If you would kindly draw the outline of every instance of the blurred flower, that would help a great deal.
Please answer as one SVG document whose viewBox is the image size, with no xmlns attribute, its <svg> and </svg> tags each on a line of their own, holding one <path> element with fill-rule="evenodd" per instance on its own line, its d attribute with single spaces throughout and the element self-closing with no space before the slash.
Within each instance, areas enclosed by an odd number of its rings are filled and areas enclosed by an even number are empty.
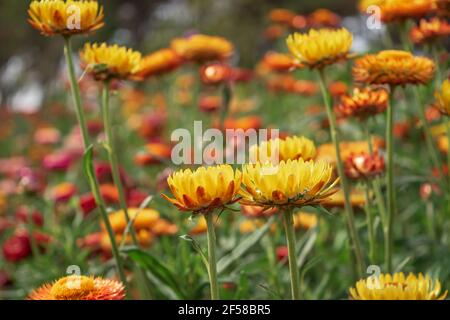
<svg viewBox="0 0 450 320">
<path fill-rule="evenodd" d="M 327 208 L 332 208 L 336 207 L 340 208 L 344 208 L 344 194 L 342 190 L 339 190 L 330 197 L 324 201 L 323 206 Z M 350 195 L 350 202 L 353 208 L 354 207 L 363 207 L 366 202 L 365 193 L 359 190 L 351 190 Z"/>
<path fill-rule="evenodd" d="M 156 51 L 145 56 L 141 59 L 139 70 L 134 76 L 137 79 L 142 80 L 150 77 L 164 75 L 162 74 L 168 73 L 178 68 L 182 64 L 182 60 L 180 56 L 172 49 L 168 48 L 164 48 Z"/>
<path fill-rule="evenodd" d="M 22 260 L 28 257 L 31 253 L 31 246 L 28 237 L 23 235 L 13 235 L 12 237 L 6 240 L 3 244 L 3 255 L 6 261 L 13 262 L 17 262 Z"/>
<path fill-rule="evenodd" d="M 366 120 L 369 117 L 385 111 L 387 107 L 389 95 L 386 89 L 380 88 L 374 88 L 367 87 L 363 88 L 354 88 L 352 95 L 343 95 L 340 100 L 340 103 L 337 108 L 340 114 L 346 117 L 355 117 L 362 121 Z"/>
<path fill-rule="evenodd" d="M 219 63 L 210 63 L 202 66 L 199 70 L 201 80 L 203 84 L 208 85 L 217 85 L 226 82 L 230 80 L 231 72 L 230 67 L 225 64 Z"/>
<path fill-rule="evenodd" d="M 207 113 L 213 113 L 218 111 L 222 106 L 222 97 L 217 95 L 208 95 L 206 96 L 201 96 L 199 100 L 199 107 L 200 111 Z"/>
<path fill-rule="evenodd" d="M 275 208 L 266 208 L 259 206 L 245 205 L 241 205 L 241 210 L 244 216 L 249 217 L 247 218 L 265 217 L 270 216 L 278 212 L 279 211 Z"/>
<path fill-rule="evenodd" d="M 6 271 L 0 270 L 0 289 L 4 289 L 13 284 L 12 278 L 10 276 Z"/>
<path fill-rule="evenodd" d="M 32 169 L 28 167 L 24 167 L 20 169 L 18 175 L 19 181 L 18 185 L 17 192 L 21 193 L 32 194 L 37 194 L 43 191 L 45 187 L 45 179 L 43 174 L 39 171 Z"/>
<path fill-rule="evenodd" d="M 448 153 L 449 145 L 448 139 L 445 135 L 441 135 L 437 137 L 437 142 L 438 148 L 443 154 L 447 154 Z"/>
<path fill-rule="evenodd" d="M 336 81 L 329 84 L 328 89 L 332 97 L 340 97 L 345 94 L 348 90 L 347 84 L 341 81 Z"/>
<path fill-rule="evenodd" d="M 342 161 L 346 161 L 347 158 L 352 154 L 365 153 L 369 153 L 369 144 L 365 141 L 344 141 L 340 143 L 340 152 Z M 324 160 L 332 164 L 336 163 L 336 154 L 335 150 L 334 145 L 330 143 L 326 143 L 321 145 L 317 147 L 317 153 L 316 160 Z M 384 142 L 381 138 L 373 137 L 372 139 L 373 151 L 376 152 L 384 146 Z"/>
<path fill-rule="evenodd" d="M 381 14 L 381 19 L 385 22 L 389 22 L 408 19 L 413 18 L 420 18 L 432 12 L 435 4 L 435 0 L 387 0 L 380 4 Z"/>
<path fill-rule="evenodd" d="M 236 83 L 247 83 L 253 80 L 254 78 L 254 71 L 250 69 L 240 68 L 231 68 L 231 72 L 229 78 L 231 82 Z"/>
<path fill-rule="evenodd" d="M 260 228 L 264 226 L 265 222 L 264 220 L 260 219 L 247 219 L 239 223 L 239 232 L 242 234 L 246 234 L 251 233 Z"/>
<path fill-rule="evenodd" d="M 61 135 L 58 129 L 51 127 L 44 127 L 37 130 L 34 135 L 34 141 L 38 144 L 55 144 L 59 142 L 60 141 Z"/>
<path fill-rule="evenodd" d="M 63 182 L 55 186 L 51 189 L 50 194 L 51 199 L 57 203 L 62 203 L 67 202 L 76 194 L 77 190 L 76 186 L 72 183 L 67 182 Z"/>
<path fill-rule="evenodd" d="M 150 230 L 156 223 L 160 218 L 159 212 L 153 209 L 146 208 L 142 209 L 136 208 L 129 208 L 127 209 L 130 219 L 133 220 L 134 218 L 133 226 L 136 231 L 138 231 L 142 229 L 146 229 Z M 110 224 L 115 234 L 121 234 L 126 230 L 127 224 L 123 210 L 119 210 L 109 215 Z M 106 231 L 104 224 L 102 222 L 102 230 Z"/>
<path fill-rule="evenodd" d="M 384 157 L 376 152 L 372 154 L 363 152 L 361 153 L 353 153 L 345 160 L 344 165 L 345 169 L 345 173 L 349 178 L 354 179 L 368 179 L 379 175 L 383 173 L 385 169 Z"/>
<path fill-rule="evenodd" d="M 437 107 L 441 113 L 447 116 L 450 116 L 450 80 L 446 79 L 442 84 L 439 90 L 435 92 L 436 104 Z"/>
<path fill-rule="evenodd" d="M 339 179 L 332 181 L 332 166 L 323 161 L 316 162 L 300 159 L 296 160 L 281 161 L 277 166 L 269 163 L 262 164 L 260 163 L 243 165 L 243 170 L 242 181 L 243 185 L 239 193 L 242 197 L 241 204 L 248 205 L 256 205 L 265 207 L 284 206 L 291 206 L 298 207 L 319 204 L 336 191 L 330 191 Z"/>
<path fill-rule="evenodd" d="M 284 24 L 285 25 L 290 26 L 293 19 L 296 15 L 293 11 L 286 9 L 281 8 L 277 8 L 271 10 L 268 15 L 269 19 L 272 23 L 280 24 Z"/>
<path fill-rule="evenodd" d="M 101 81 L 105 80 L 118 79 L 122 80 L 131 78 L 136 75 L 136 73 L 140 71 L 141 53 L 128 48 L 115 45 L 110 46 L 105 43 L 100 44 L 94 43 L 95 44 L 86 43 L 83 49 L 80 53 L 80 58 L 83 68 L 93 75 L 95 79 Z"/>
<path fill-rule="evenodd" d="M 224 129 L 241 129 L 245 131 L 249 129 L 253 129 L 257 130 L 261 128 L 262 124 L 262 119 L 258 116 L 242 116 L 244 117 L 236 118 L 229 118 L 225 119 L 223 126 L 224 126 Z"/>
<path fill-rule="evenodd" d="M 134 162 L 139 165 L 143 166 L 147 165 L 156 164 L 163 162 L 166 160 L 171 158 L 171 150 L 172 150 L 171 146 L 163 142 L 150 142 L 145 147 L 145 151 L 137 153 L 134 159 Z"/>
<path fill-rule="evenodd" d="M 449 37 L 450 33 L 450 24 L 445 20 L 434 17 L 428 21 L 424 19 L 420 20 L 419 24 L 411 29 L 410 36 L 413 42 L 417 44 L 422 44 L 428 42 L 432 42 L 436 41 L 440 39 L 445 39 Z"/>
<path fill-rule="evenodd" d="M 294 228 L 297 229 L 304 229 L 308 230 L 313 228 L 317 226 L 318 222 L 318 220 L 317 215 L 313 213 L 299 212 L 294 214 L 293 218 L 294 224 Z"/>
<path fill-rule="evenodd" d="M 28 257 L 32 253 L 31 246 L 31 242 L 29 233 L 25 230 L 19 230 L 3 243 L 3 255 L 6 261 L 13 262 L 18 262 Z M 46 234 L 39 232 L 33 232 L 33 240 L 36 244 L 39 249 L 43 249 L 44 245 L 48 244 L 51 240 L 50 236 Z"/>
<path fill-rule="evenodd" d="M 284 34 L 285 30 L 285 29 L 283 26 L 279 25 L 269 25 L 264 31 L 264 35 L 266 39 L 271 40 L 275 40 L 279 38 Z"/>
<path fill-rule="evenodd" d="M 19 222 L 28 223 L 31 221 L 37 226 L 43 226 L 44 220 L 43 216 L 39 211 L 35 210 L 31 211 L 28 207 L 24 206 L 20 206 L 16 211 L 15 213 L 15 217 Z"/>
<path fill-rule="evenodd" d="M 435 70 L 435 65 L 433 61 L 425 57 L 414 56 L 409 52 L 397 50 L 387 50 L 374 54 L 368 54 L 356 60 L 352 70 L 355 81 L 370 84 L 380 84 L 399 85 L 403 86 L 407 84 L 424 84 L 431 80 L 434 76 Z"/>
<path fill-rule="evenodd" d="M 0 216 L 3 215 L 7 206 L 6 196 L 1 192 L 0 193 Z M 1 188 L 1 184 L 0 186 Z"/>
<path fill-rule="evenodd" d="M 170 235 L 174 235 L 178 232 L 178 228 L 177 225 L 171 223 L 167 220 L 163 219 L 159 219 L 152 228 L 152 233 L 153 233 L 157 236 Z"/>
<path fill-rule="evenodd" d="M 241 172 L 238 170 L 234 171 L 230 165 L 216 165 L 218 166 L 201 167 L 193 172 L 189 169 L 177 171 L 168 178 L 168 184 L 172 193 L 175 198 L 170 198 L 163 194 L 162 196 L 177 207 L 180 211 L 192 211 L 195 213 L 208 213 L 217 208 L 221 208 L 238 200 L 236 197 L 240 187 L 241 181 Z"/>
<path fill-rule="evenodd" d="M 206 233 L 207 229 L 207 224 L 206 220 L 204 216 L 199 216 L 197 222 L 197 224 L 192 228 L 191 229 L 189 233 L 191 235 L 197 235 Z"/>
<path fill-rule="evenodd" d="M 275 160 L 283 161 L 301 159 L 305 160 L 305 161 L 313 159 L 316 155 L 316 149 L 313 141 L 303 136 L 290 136 L 283 139 L 276 138 L 278 139 L 264 141 L 257 145 L 252 146 L 250 149 L 250 159 L 259 160 L 263 159 L 262 162 L 266 159 L 271 159 L 272 152 L 278 153 L 278 158 Z"/>
<path fill-rule="evenodd" d="M 67 171 L 71 165 L 73 160 L 73 158 L 71 154 L 67 152 L 61 151 L 45 156 L 42 163 L 44 168 L 51 171 Z"/>
<path fill-rule="evenodd" d="M 161 135 L 164 129 L 166 122 L 167 117 L 165 113 L 159 112 L 152 112 L 147 114 L 141 115 L 138 116 L 139 120 L 139 134 L 143 137 L 147 139 L 151 139 L 157 137 Z"/>
<path fill-rule="evenodd" d="M 289 50 L 298 61 L 298 63 L 305 65 L 312 69 L 321 69 L 327 65 L 348 59 L 350 49 L 352 44 L 352 34 L 345 28 L 335 30 L 329 29 L 320 29 L 318 30 L 312 29 L 307 33 L 295 33 L 289 36 L 286 41 Z"/>
<path fill-rule="evenodd" d="M 287 246 L 280 246 L 276 248 L 276 256 L 278 261 L 281 262 L 287 263 L 288 261 L 288 250 Z"/>
<path fill-rule="evenodd" d="M 435 0 L 436 10 L 437 15 L 440 16 L 445 17 L 449 17 L 450 15 L 450 0 Z"/>
<path fill-rule="evenodd" d="M 85 0 L 81 1 L 73 0 L 33 0 L 30 4 L 28 12 L 30 17 L 29 22 L 32 26 L 46 36 L 52 36 L 56 34 L 60 34 L 67 36 L 77 34 L 84 34 L 92 32 L 100 28 L 104 25 L 103 18 L 103 8 L 97 1 Z M 73 16 L 75 12 L 79 15 L 77 21 Z"/>
<path fill-rule="evenodd" d="M 349 289 L 350 298 L 357 300 L 443 300 L 447 295 L 447 291 L 441 294 L 441 285 L 439 280 L 434 280 L 429 276 L 424 276 L 421 272 L 417 275 L 411 273 L 407 276 L 402 273 L 386 274 L 381 274 L 378 276 L 371 276 L 366 279 L 359 280 L 354 288 Z"/>
<path fill-rule="evenodd" d="M 234 48 L 231 42 L 221 37 L 197 34 L 186 38 L 176 38 L 172 40 L 171 47 L 179 56 L 188 61 L 192 61 L 200 63 L 217 60 L 224 60 L 228 58 L 233 54 Z"/>
<path fill-rule="evenodd" d="M 341 23 L 341 18 L 335 13 L 327 9 L 320 8 L 322 9 L 318 9 L 311 13 L 308 17 L 308 24 L 315 28 L 320 27 L 338 27 Z"/>
<path fill-rule="evenodd" d="M 304 29 L 307 25 L 307 19 L 302 15 L 297 15 L 292 19 L 291 24 L 291 28 L 298 30 Z"/>
<path fill-rule="evenodd" d="M 109 183 L 114 183 L 110 164 L 107 162 L 97 162 L 95 163 L 94 164 L 94 171 L 97 178 L 100 184 Z M 126 175 L 125 170 L 120 165 L 119 170 L 120 179 L 125 187 L 129 187 L 132 183 L 130 178 Z"/>
<path fill-rule="evenodd" d="M 412 128 L 410 121 L 406 120 L 404 121 L 397 121 L 394 125 L 394 136 L 401 139 L 406 140 L 409 136 L 410 132 Z"/>
<path fill-rule="evenodd" d="M 300 65 L 296 64 L 296 63 L 292 57 L 286 54 L 270 51 L 264 55 L 262 62 L 264 66 L 265 67 L 272 71 L 277 72 L 286 72 L 290 71 L 295 67 L 301 67 Z"/>
<path fill-rule="evenodd" d="M 28 297 L 29 300 L 123 300 L 125 297 L 125 289 L 123 284 L 115 280 L 104 279 L 99 277 L 91 277 L 72 275 L 60 279 L 50 284 L 45 284 L 34 290 Z"/>
</svg>

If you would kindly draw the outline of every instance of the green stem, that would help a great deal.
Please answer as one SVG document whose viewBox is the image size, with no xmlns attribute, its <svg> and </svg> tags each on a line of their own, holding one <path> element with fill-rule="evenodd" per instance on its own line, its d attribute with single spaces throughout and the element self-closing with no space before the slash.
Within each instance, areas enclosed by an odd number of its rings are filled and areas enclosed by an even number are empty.
<svg viewBox="0 0 450 320">
<path fill-rule="evenodd" d="M 219 300 L 219 293 L 217 277 L 216 257 L 215 246 L 216 238 L 215 234 L 214 219 L 214 215 L 211 213 L 206 213 L 205 217 L 207 224 L 207 230 L 208 252 L 208 260 L 209 266 L 208 271 L 210 283 L 211 296 L 211 300 Z"/>
<path fill-rule="evenodd" d="M 381 189 L 379 178 L 379 176 L 375 177 L 371 180 L 371 187 L 374 193 L 381 221 L 384 228 L 386 225 L 386 209 L 384 199 L 382 194 Z M 371 137 L 369 122 L 364 126 L 365 130 L 365 133 L 368 144 L 370 154 L 373 154 L 373 150 L 374 150 Z"/>
<path fill-rule="evenodd" d="M 81 101 L 81 97 L 77 79 L 75 73 L 73 61 L 72 56 L 72 47 L 71 40 L 70 36 L 63 37 L 65 41 L 64 52 L 70 81 L 73 100 L 74 105 L 75 105 L 78 122 L 82 136 L 84 148 L 85 150 L 89 145 L 89 141 L 90 141 L 88 132 Z"/>
<path fill-rule="evenodd" d="M 370 198 L 369 193 L 370 185 L 368 181 L 367 182 L 365 186 L 365 207 L 367 223 L 368 228 L 369 248 L 369 256 L 371 264 L 375 264 L 376 262 L 376 239 L 375 235 L 376 233 L 374 223 L 374 219 L 372 211 L 370 205 Z"/>
<path fill-rule="evenodd" d="M 64 37 L 65 43 L 64 51 L 71 85 L 73 100 L 75 105 L 78 122 L 82 136 L 83 144 L 85 150 L 90 146 L 90 139 L 88 134 L 87 127 L 82 107 L 79 86 L 75 74 L 74 66 L 72 58 L 72 50 L 70 37 Z M 121 280 L 126 288 L 128 288 L 128 283 L 125 274 L 122 261 L 118 251 L 115 236 L 109 220 L 105 204 L 102 198 L 97 178 L 88 176 L 89 185 L 94 197 L 107 230 L 111 244 L 113 256 L 115 260 L 118 273 Z"/>
<path fill-rule="evenodd" d="M 118 190 L 119 196 L 119 203 L 122 210 L 123 210 L 127 225 L 129 225 L 130 221 L 123 185 L 121 180 L 120 173 L 117 156 L 115 149 L 114 140 L 112 130 L 110 114 L 109 99 L 109 81 L 104 81 L 103 85 L 102 94 L 102 111 L 104 128 L 106 136 L 107 150 L 109 161 L 110 163 L 113 180 Z M 133 226 L 131 226 L 130 231 L 132 239 L 134 245 L 139 246 L 135 231 Z"/>
<path fill-rule="evenodd" d="M 447 195 L 448 201 L 448 205 L 447 212 L 449 212 L 450 214 L 450 122 L 447 116 L 446 121 L 446 129 L 448 146 L 447 151 L 447 162 L 448 188 Z"/>
<path fill-rule="evenodd" d="M 288 258 L 290 275 L 291 285 L 291 292 L 293 300 L 299 300 L 300 298 L 299 273 L 297 265 L 296 250 L 296 242 L 294 226 L 293 219 L 293 210 L 290 208 L 285 211 L 283 215 L 284 219 L 283 219 L 286 237 L 288 250 Z"/>
<path fill-rule="evenodd" d="M 329 122 L 331 138 L 335 148 L 336 156 L 336 164 L 340 180 L 344 195 L 344 200 L 346 216 L 351 247 L 357 264 L 357 275 L 360 279 L 363 275 L 364 263 L 360 243 L 356 229 L 353 210 L 350 199 L 350 189 L 345 174 L 340 152 L 340 143 L 337 131 L 337 125 L 335 116 L 332 109 L 330 96 L 327 90 L 325 78 L 323 70 L 318 70 L 319 82 L 325 105 Z"/>
<path fill-rule="evenodd" d="M 386 236 L 387 240 L 385 243 L 385 260 L 387 272 L 392 272 L 392 265 L 393 243 L 393 229 L 396 212 L 396 205 L 394 181 L 394 172 L 393 149 L 393 138 L 394 116 L 394 112 L 392 102 L 394 95 L 395 87 L 392 87 L 389 100 L 387 111 L 386 142 L 387 140 L 387 182 L 386 180 L 388 199 L 388 219 L 387 223 Z"/>
</svg>

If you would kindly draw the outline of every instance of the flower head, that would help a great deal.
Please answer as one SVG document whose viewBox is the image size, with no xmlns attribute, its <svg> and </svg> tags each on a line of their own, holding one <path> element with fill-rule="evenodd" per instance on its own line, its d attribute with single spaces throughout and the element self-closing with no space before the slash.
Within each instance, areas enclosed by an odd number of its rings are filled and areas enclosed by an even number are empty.
<svg viewBox="0 0 450 320">
<path fill-rule="evenodd" d="M 435 65 L 433 61 L 425 57 L 414 56 L 409 52 L 397 50 L 386 50 L 375 54 L 370 54 L 356 60 L 352 70 L 354 79 L 358 82 L 369 84 L 386 84 L 393 85 L 420 84 L 425 84 L 433 78 L 435 70 Z"/>
<path fill-rule="evenodd" d="M 135 78 L 140 79 L 145 79 L 150 77 L 162 75 L 170 72 L 178 68 L 182 64 L 182 60 L 180 56 L 172 49 L 168 48 L 164 48 L 156 51 L 145 56 L 141 60 L 139 70 L 135 75 Z"/>
<path fill-rule="evenodd" d="M 231 42 L 221 37 L 197 34 L 186 38 L 177 38 L 171 41 L 171 48 L 180 56 L 185 60 L 203 63 L 204 62 L 218 60 L 224 60 L 228 58 L 233 54 L 234 48 Z"/>
<path fill-rule="evenodd" d="M 314 27 L 337 27 L 339 26 L 341 22 L 341 18 L 335 13 L 327 9 L 321 8 L 322 9 L 318 9 L 313 12 L 308 16 L 308 23 Z"/>
<path fill-rule="evenodd" d="M 283 161 L 300 159 L 306 160 L 310 160 L 314 158 L 316 154 L 316 150 L 314 142 L 303 136 L 292 136 L 284 139 L 279 139 L 279 138 L 262 142 L 258 145 L 252 146 L 250 150 L 250 155 L 255 159 L 271 159 L 273 153 L 278 154 L 278 159 L 276 160 Z"/>
<path fill-rule="evenodd" d="M 240 192 L 242 197 L 241 204 L 268 207 L 290 206 L 299 207 L 310 205 L 320 204 L 328 197 L 334 193 L 331 189 L 339 180 L 332 181 L 332 166 L 323 161 L 317 162 L 299 160 L 292 160 L 282 161 L 277 165 L 267 163 L 263 164 L 259 163 L 243 165 L 243 185 Z"/>
<path fill-rule="evenodd" d="M 402 273 L 394 273 L 393 275 L 389 274 L 381 274 L 378 276 L 372 276 L 366 279 L 359 280 L 356 284 L 355 288 L 350 288 L 349 292 L 352 299 L 359 300 L 444 300 L 447 294 L 447 290 L 441 295 L 441 285 L 439 281 L 431 279 L 429 275 L 425 276 L 421 273 L 417 275 L 410 273 L 407 277 Z"/>
<path fill-rule="evenodd" d="M 362 152 L 358 154 L 352 153 L 345 161 L 345 172 L 348 177 L 352 179 L 361 179 L 359 178 L 367 179 L 381 174 L 384 172 L 385 166 L 384 157 L 378 154 L 377 152 L 372 154 Z"/>
<path fill-rule="evenodd" d="M 44 35 L 51 36 L 58 34 L 67 36 L 77 34 L 84 34 L 92 32 L 100 28 L 104 25 L 103 18 L 103 7 L 95 0 L 45 0 L 33 0 L 30 4 L 28 11 L 30 17 L 29 22 L 34 28 L 38 30 Z"/>
<path fill-rule="evenodd" d="M 200 78 L 203 84 L 208 85 L 217 85 L 229 81 L 231 77 L 232 70 L 228 65 L 220 63 L 215 62 L 215 63 L 206 64 L 200 68 L 199 72 L 200 74 Z"/>
<path fill-rule="evenodd" d="M 339 113 L 346 117 L 355 117 L 361 120 L 365 120 L 369 117 L 385 111 L 387 107 L 389 95 L 385 89 L 379 88 L 373 89 L 369 87 L 364 88 L 355 88 L 352 95 L 345 95 L 341 96 L 340 103 L 337 108 L 338 108 Z"/>
<path fill-rule="evenodd" d="M 175 198 L 170 198 L 163 194 L 162 196 L 177 207 L 182 211 L 191 211 L 195 213 L 207 213 L 217 208 L 223 207 L 236 201 L 236 196 L 239 190 L 241 183 L 241 172 L 238 170 L 234 171 L 230 165 L 216 165 L 218 166 L 201 167 L 194 171 L 188 169 L 175 172 L 167 179 L 170 190 Z"/>
<path fill-rule="evenodd" d="M 34 290 L 28 297 L 29 300 L 123 300 L 125 296 L 125 290 L 123 284 L 114 280 L 105 279 L 98 277 L 89 277 L 72 275 L 60 279 L 51 284 L 46 284 Z"/>
<path fill-rule="evenodd" d="M 270 11 L 268 16 L 270 21 L 277 24 L 280 24 L 289 26 L 296 15 L 293 11 L 287 9 L 281 8 L 277 8 Z"/>
<path fill-rule="evenodd" d="M 446 20 L 437 18 L 436 17 L 429 20 L 422 19 L 417 26 L 411 29 L 410 36 L 413 42 L 417 44 L 423 44 L 423 43 L 436 41 L 436 40 L 448 38 L 450 34 L 450 24 Z"/>
<path fill-rule="evenodd" d="M 442 114 L 444 114 L 448 116 L 450 116 L 450 80 L 448 79 L 443 82 L 439 91 L 436 91 L 435 95 L 436 101 L 436 105 Z"/>
<path fill-rule="evenodd" d="M 267 52 L 262 60 L 263 66 L 272 71 L 279 72 L 284 72 L 292 70 L 295 67 L 301 67 L 300 65 L 296 64 L 295 60 L 289 55 L 281 53 L 275 52 Z"/>
<path fill-rule="evenodd" d="M 298 63 L 306 65 L 310 68 L 320 69 L 330 64 L 347 59 L 352 43 L 352 34 L 345 28 L 335 30 L 331 29 L 311 29 L 307 34 L 295 33 L 289 36 L 286 41 L 291 54 L 298 60 Z"/>
<path fill-rule="evenodd" d="M 84 47 L 80 54 L 81 61 L 83 66 L 88 72 L 92 73 L 96 80 L 122 79 L 122 80 L 131 78 L 137 74 L 141 66 L 141 54 L 136 51 L 115 45 L 110 46 L 105 43 L 99 44 L 95 43 L 93 44 L 87 43 Z"/>
<path fill-rule="evenodd" d="M 413 18 L 419 18 L 423 17 L 434 10 L 434 5 L 435 0 L 386 0 L 381 3 L 381 17 L 382 21 L 387 22 L 402 20 Z"/>
</svg>

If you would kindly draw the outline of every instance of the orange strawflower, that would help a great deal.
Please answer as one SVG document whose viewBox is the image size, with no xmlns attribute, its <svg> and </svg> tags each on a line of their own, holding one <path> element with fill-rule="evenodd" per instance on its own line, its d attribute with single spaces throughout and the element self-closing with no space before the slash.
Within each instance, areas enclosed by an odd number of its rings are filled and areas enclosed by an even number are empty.
<svg viewBox="0 0 450 320">
<path fill-rule="evenodd" d="M 99 277 L 89 277 L 72 275 L 60 279 L 51 284 L 45 284 L 32 292 L 28 297 L 29 300 L 123 300 L 125 297 L 125 289 L 122 283 L 115 280 L 104 279 Z"/>
<path fill-rule="evenodd" d="M 308 16 L 308 20 L 309 24 L 310 25 L 314 27 L 338 27 L 341 23 L 341 19 L 338 15 L 327 9 L 318 9 L 316 10 Z"/>
<path fill-rule="evenodd" d="M 134 77 L 138 79 L 144 79 L 149 77 L 162 75 L 170 72 L 178 68 L 182 64 L 182 60 L 180 56 L 172 49 L 168 48 L 164 48 L 156 51 L 145 56 L 141 60 L 139 70 Z"/>
<path fill-rule="evenodd" d="M 271 52 L 266 53 L 262 61 L 263 65 L 268 69 L 275 72 L 285 72 L 290 71 L 295 67 L 302 67 L 296 63 L 292 57 L 286 54 L 271 51 Z"/>
<path fill-rule="evenodd" d="M 422 44 L 428 42 L 433 42 L 442 39 L 448 38 L 450 34 L 450 24 L 446 20 L 435 17 L 429 20 L 422 19 L 417 26 L 411 29 L 410 36 L 413 42 L 417 44 Z"/>
<path fill-rule="evenodd" d="M 355 81 L 368 84 L 388 84 L 394 86 L 399 85 L 403 86 L 409 84 L 424 84 L 428 82 L 434 77 L 435 69 L 435 63 L 431 60 L 425 57 L 414 56 L 409 52 L 397 50 L 386 50 L 375 54 L 369 54 L 356 60 L 352 70 Z"/>
<path fill-rule="evenodd" d="M 228 58 L 233 54 L 234 48 L 233 44 L 226 39 L 221 37 L 198 34 L 185 38 L 176 38 L 172 40 L 171 47 L 179 56 L 188 61 L 192 61 L 202 63 L 209 61 L 220 60 L 224 60 Z"/>
<path fill-rule="evenodd" d="M 363 121 L 369 117 L 385 111 L 387 107 L 389 96 L 387 90 L 380 88 L 373 88 L 367 87 L 362 89 L 358 88 L 354 88 L 352 95 L 343 95 L 340 100 L 340 103 L 337 108 L 338 112 L 345 117 L 355 117 L 362 121 Z"/>
<path fill-rule="evenodd" d="M 211 63 L 205 65 L 201 67 L 199 71 L 201 80 L 203 84 L 208 85 L 217 85 L 230 80 L 231 75 L 232 71 L 228 65 L 220 63 Z"/>
<path fill-rule="evenodd" d="M 375 176 L 377 176 L 383 173 L 385 169 L 385 164 L 384 157 L 376 152 L 371 154 L 364 152 L 359 153 L 353 153 L 344 161 L 345 171 L 346 175 L 351 179 L 369 179 Z"/>
<path fill-rule="evenodd" d="M 292 21 L 296 15 L 293 11 L 286 9 L 280 8 L 276 8 L 278 9 L 274 9 L 269 12 L 269 20 L 273 23 L 279 24 L 283 24 L 289 26 L 290 26 Z"/>
</svg>

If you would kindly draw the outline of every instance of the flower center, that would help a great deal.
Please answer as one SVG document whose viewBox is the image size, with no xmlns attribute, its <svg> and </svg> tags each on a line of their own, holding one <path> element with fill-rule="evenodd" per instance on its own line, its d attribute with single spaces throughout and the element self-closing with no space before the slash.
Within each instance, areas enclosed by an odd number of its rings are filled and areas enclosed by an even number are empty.
<svg viewBox="0 0 450 320">
<path fill-rule="evenodd" d="M 81 299 L 85 297 L 95 289 L 94 279 L 90 277 L 82 276 L 69 276 L 61 279 L 56 282 L 52 287 L 50 292 L 52 297 L 57 300 L 77 300 Z"/>
<path fill-rule="evenodd" d="M 414 56 L 409 52 L 398 50 L 385 50 L 378 53 L 378 57 L 384 59 L 404 59 L 411 58 Z"/>
</svg>

